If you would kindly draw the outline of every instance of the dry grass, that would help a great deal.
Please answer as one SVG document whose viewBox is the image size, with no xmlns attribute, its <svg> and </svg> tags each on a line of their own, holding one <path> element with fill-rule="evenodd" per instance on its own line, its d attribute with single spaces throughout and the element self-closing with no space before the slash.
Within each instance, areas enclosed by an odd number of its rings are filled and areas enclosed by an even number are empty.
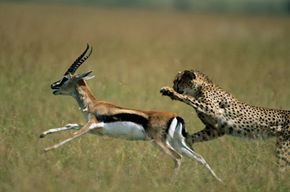
<svg viewBox="0 0 290 192">
<path fill-rule="evenodd" d="M 176 183 L 170 183 L 173 163 L 170 159 L 147 142 L 132 142 L 90 135 L 84 136 L 80 139 L 53 152 L 43 153 L 43 148 L 63 139 L 68 134 L 53 135 L 41 141 L 37 136 L 44 130 L 71 122 L 82 122 L 83 120 L 73 100 L 69 98 L 53 96 L 49 87 L 51 82 L 57 80 L 66 68 L 83 49 L 88 41 L 94 48 L 94 53 L 80 71 L 92 69 L 97 77 L 89 83 L 97 97 L 111 101 L 123 106 L 148 109 L 175 111 L 185 118 L 188 129 L 192 132 L 202 129 L 202 125 L 189 107 L 160 96 L 159 88 L 164 85 L 170 85 L 177 71 L 189 68 L 199 69 L 208 74 L 216 82 L 239 98 L 252 104 L 286 109 L 290 107 L 290 53 L 290 19 L 281 17 L 259 17 L 208 15 L 186 13 L 112 9 L 108 10 L 85 7 L 67 7 L 0 4 L 0 85 L 1 89 L 0 100 L 1 109 L 0 118 L 0 191 L 228 191 L 290 191 L 289 173 L 279 175 L 276 169 L 274 152 L 275 148 L 274 138 L 264 141 L 252 141 L 229 137 L 225 137 L 205 143 L 195 144 L 194 148 L 206 158 L 220 177 L 225 181 L 225 185 L 221 185 L 209 175 L 207 171 L 195 162 L 185 160 Z"/>
</svg>

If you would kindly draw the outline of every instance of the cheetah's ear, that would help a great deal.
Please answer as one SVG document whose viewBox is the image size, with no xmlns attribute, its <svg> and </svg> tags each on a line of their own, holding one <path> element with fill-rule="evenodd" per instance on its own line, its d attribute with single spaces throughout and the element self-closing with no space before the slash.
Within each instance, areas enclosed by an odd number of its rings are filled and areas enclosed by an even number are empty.
<svg viewBox="0 0 290 192">
<path fill-rule="evenodd" d="M 190 80 L 196 79 L 196 76 L 193 71 L 185 70 L 183 74 L 183 78 L 187 81 L 192 81 Z"/>
</svg>

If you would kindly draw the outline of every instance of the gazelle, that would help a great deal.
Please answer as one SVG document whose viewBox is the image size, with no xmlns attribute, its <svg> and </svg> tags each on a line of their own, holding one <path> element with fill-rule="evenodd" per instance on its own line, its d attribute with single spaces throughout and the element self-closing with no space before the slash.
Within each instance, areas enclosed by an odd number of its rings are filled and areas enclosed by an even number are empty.
<svg viewBox="0 0 290 192">
<path fill-rule="evenodd" d="M 59 143 L 44 149 L 46 151 L 55 149 L 87 133 L 91 133 L 100 135 L 104 135 L 131 140 L 145 140 L 152 141 L 174 160 L 175 164 L 175 168 L 174 175 L 176 175 L 181 164 L 181 158 L 184 156 L 197 161 L 206 167 L 217 180 L 221 181 L 202 156 L 197 153 L 187 144 L 185 140 L 187 133 L 185 129 L 183 118 L 177 116 L 175 113 L 137 110 L 120 107 L 108 102 L 99 100 L 95 98 L 85 81 L 94 77 L 90 75 L 92 71 L 74 75 L 78 67 L 92 54 L 92 49 L 88 44 L 85 50 L 73 63 L 64 74 L 63 78 L 50 85 L 54 95 L 65 95 L 72 96 L 77 102 L 86 119 L 86 123 L 84 125 L 76 124 L 68 124 L 63 127 L 50 129 L 42 133 L 40 136 L 42 138 L 49 134 L 67 130 L 76 130 L 72 136 Z"/>
</svg>

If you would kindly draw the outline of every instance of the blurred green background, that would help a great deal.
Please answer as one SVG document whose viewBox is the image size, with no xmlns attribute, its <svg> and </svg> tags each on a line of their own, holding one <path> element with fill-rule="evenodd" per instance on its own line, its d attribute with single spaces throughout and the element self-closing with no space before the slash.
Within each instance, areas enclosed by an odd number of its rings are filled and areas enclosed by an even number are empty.
<svg viewBox="0 0 290 192">
<path fill-rule="evenodd" d="M 30 2 L 34 3 L 57 4 L 68 4 L 85 5 L 94 6 L 117 7 L 151 8 L 156 9 L 172 9 L 192 11 L 221 12 L 239 13 L 256 14 L 290 14 L 290 0 L 201 0 L 203 1 L 197 0 L 5 0 L 8 2 Z"/>
<path fill-rule="evenodd" d="M 102 1 L 105 5 L 99 6 L 91 1 L 87 3 L 76 1 L 68 3 L 57 1 L 34 2 L 22 1 L 0 2 L 0 168 L 0 191 L 10 192 L 55 191 L 116 191 L 120 192 L 153 191 L 189 191 L 235 191 L 244 192 L 253 191 L 286 192 L 290 191 L 289 172 L 279 173 L 276 166 L 275 147 L 275 139 L 259 140 L 248 140 L 226 136 L 210 141 L 193 145 L 194 149 L 202 154 L 225 184 L 220 184 L 201 166 L 193 161 L 185 159 L 175 183 L 170 182 L 174 164 L 172 160 L 161 152 L 149 142 L 132 141 L 87 135 L 54 151 L 43 153 L 42 149 L 66 138 L 70 133 L 61 133 L 39 140 L 39 134 L 50 128 L 62 126 L 68 123 L 83 123 L 84 119 L 72 98 L 51 95 L 50 84 L 59 79 L 67 68 L 89 43 L 94 47 L 93 53 L 86 63 L 78 71 L 92 70 L 96 77 L 88 82 L 96 97 L 113 102 L 121 106 L 149 110 L 173 111 L 185 118 L 187 130 L 192 133 L 202 129 L 203 125 L 191 108 L 182 103 L 173 101 L 160 95 L 159 90 L 163 85 L 171 85 L 174 77 L 178 71 L 186 69 L 197 69 L 205 73 L 216 83 L 243 101 L 255 105 L 275 108 L 290 109 L 290 19 L 287 15 L 287 1 L 271 1 L 274 5 L 269 6 L 269 1 L 261 1 L 268 9 L 252 12 L 253 8 L 242 11 L 246 6 L 246 1 L 238 1 L 244 6 L 229 1 L 225 3 L 241 10 L 237 12 L 229 9 L 224 12 L 220 12 L 217 5 L 212 6 L 211 1 L 203 1 L 205 7 L 195 12 L 196 6 L 187 6 L 199 2 L 175 1 L 143 1 Z M 224 9 L 228 6 L 220 6 Z"/>
</svg>

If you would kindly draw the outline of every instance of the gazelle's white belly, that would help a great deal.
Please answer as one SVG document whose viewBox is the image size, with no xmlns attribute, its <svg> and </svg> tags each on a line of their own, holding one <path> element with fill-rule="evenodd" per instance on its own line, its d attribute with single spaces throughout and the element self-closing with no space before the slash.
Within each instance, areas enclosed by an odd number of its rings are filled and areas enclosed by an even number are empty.
<svg viewBox="0 0 290 192">
<path fill-rule="evenodd" d="M 122 138 L 130 140 L 145 140 L 146 138 L 146 134 L 144 129 L 143 126 L 140 125 L 129 121 L 123 121 L 119 122 L 101 123 L 94 124 L 95 128 L 92 128 L 92 131 L 98 134 L 106 135 L 112 137 Z"/>
</svg>

